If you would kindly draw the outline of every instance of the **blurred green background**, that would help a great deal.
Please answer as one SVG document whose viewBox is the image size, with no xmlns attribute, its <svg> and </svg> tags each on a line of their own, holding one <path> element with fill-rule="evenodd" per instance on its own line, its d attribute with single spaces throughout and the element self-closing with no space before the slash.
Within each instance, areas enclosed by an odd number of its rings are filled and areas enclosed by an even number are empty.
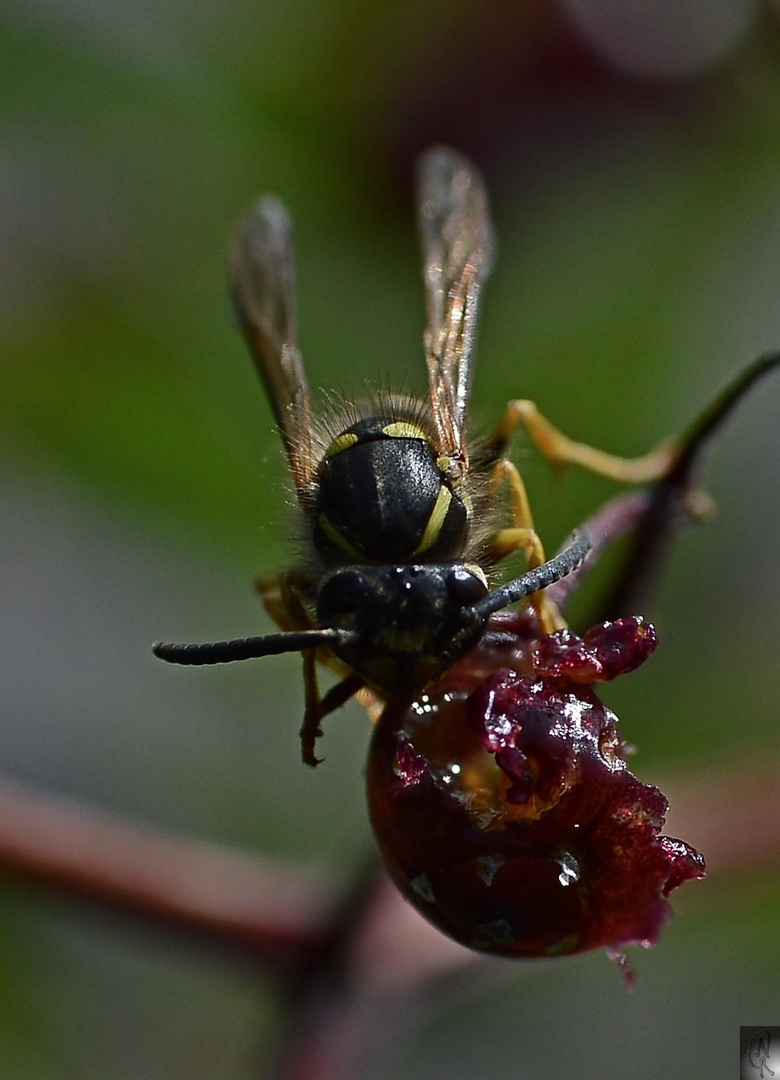
<svg viewBox="0 0 780 1080">
<path fill-rule="evenodd" d="M 500 257 L 484 302 L 472 408 L 476 428 L 488 429 L 510 396 L 532 397 L 567 433 L 619 453 L 636 454 L 683 425 L 745 362 L 780 342 L 780 26 L 777 7 L 729 0 L 708 4 L 536 2 L 239 0 L 1 0 L 0 11 L 0 458 L 3 730 L 0 763 L 6 773 L 174 829 L 344 870 L 358 865 L 370 846 L 360 778 L 368 731 L 356 706 L 330 719 L 317 773 L 300 766 L 297 733 L 302 704 L 297 657 L 197 672 L 167 668 L 149 655 L 153 639 L 207 640 L 261 632 L 269 626 L 250 588 L 255 574 L 288 565 L 291 512 L 278 436 L 225 300 L 223 257 L 228 230 L 258 191 L 275 190 L 290 208 L 297 226 L 300 335 L 312 386 L 355 393 L 367 384 L 424 389 L 423 308 L 411 186 L 413 159 L 430 142 L 449 142 L 476 159 L 492 191 Z M 542 966 L 495 964 L 496 979 L 436 1003 L 371 1075 L 422 1077 L 733 1077 L 739 1024 L 780 1023 L 780 891 L 775 867 L 682 889 L 674 922 L 656 951 L 635 955 L 640 987 L 631 999 L 602 955 Z M 1 1080 L 218 1080 L 262 1076 L 279 1018 L 275 999 L 254 970 L 6 879 L 0 895 L 0 1071 Z M 777 762 L 780 380 L 760 386 L 718 444 L 707 472 L 720 517 L 680 543 L 652 609 L 662 640 L 652 664 L 609 691 L 644 780 Z M 516 446 L 542 534 L 552 548 L 614 488 L 573 471 L 557 482 L 520 437 Z"/>
</svg>

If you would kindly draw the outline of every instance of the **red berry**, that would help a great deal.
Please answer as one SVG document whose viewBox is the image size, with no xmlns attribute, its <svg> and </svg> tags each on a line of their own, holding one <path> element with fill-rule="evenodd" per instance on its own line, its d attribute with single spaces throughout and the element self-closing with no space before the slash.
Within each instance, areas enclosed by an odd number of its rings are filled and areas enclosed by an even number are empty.
<svg viewBox="0 0 780 1080">
<path fill-rule="evenodd" d="M 596 626 L 583 640 L 567 631 L 536 641 L 533 621 L 516 615 L 491 621 L 491 633 L 412 708 L 389 705 L 376 727 L 367 764 L 370 817 L 387 866 L 404 895 L 434 924 L 467 947 L 506 955 L 536 957 L 574 953 L 600 947 L 617 950 L 631 943 L 653 944 L 671 911 L 665 897 L 683 881 L 704 875 L 704 859 L 685 843 L 660 835 L 668 802 L 657 788 L 640 782 L 627 767 L 616 718 L 588 684 L 634 669 L 655 649 L 654 628 L 639 618 Z"/>
</svg>

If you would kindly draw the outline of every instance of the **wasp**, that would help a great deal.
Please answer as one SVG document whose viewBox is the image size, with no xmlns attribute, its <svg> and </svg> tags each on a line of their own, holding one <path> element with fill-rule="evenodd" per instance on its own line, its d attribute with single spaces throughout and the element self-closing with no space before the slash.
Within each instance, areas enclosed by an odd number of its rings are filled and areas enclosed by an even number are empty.
<svg viewBox="0 0 780 1080">
<path fill-rule="evenodd" d="M 456 151 L 438 146 L 424 153 L 418 167 L 418 209 L 427 315 L 424 344 L 428 376 L 428 399 L 378 393 L 359 403 L 345 402 L 315 414 L 297 339 L 291 219 L 273 196 L 262 197 L 240 221 L 229 246 L 229 288 L 242 329 L 265 387 L 285 448 L 302 517 L 306 555 L 299 567 L 259 579 L 260 598 L 280 633 L 205 644 L 155 643 L 154 654 L 167 661 L 187 665 L 212 664 L 298 651 L 303 654 L 305 709 L 301 737 L 304 762 L 317 764 L 314 749 L 322 718 L 357 694 L 376 714 L 388 699 L 413 699 L 481 641 L 490 614 L 528 597 L 544 634 L 564 627 L 563 618 L 543 590 L 580 566 L 591 548 L 588 535 L 577 532 L 557 556 L 548 560 L 534 524 L 523 479 L 506 454 L 510 437 L 522 424 L 540 451 L 555 465 L 575 463 L 624 482 L 647 482 L 663 476 L 675 463 L 675 445 L 667 442 L 641 459 L 621 459 L 568 439 L 527 400 L 511 401 L 493 434 L 480 442 L 468 439 L 466 425 L 480 293 L 493 263 L 494 239 L 485 186 L 475 166 Z M 527 569 L 520 577 L 495 586 L 498 565 L 513 552 L 524 552 Z M 341 679 L 322 696 L 318 689 L 316 662 L 333 668 Z"/>
</svg>

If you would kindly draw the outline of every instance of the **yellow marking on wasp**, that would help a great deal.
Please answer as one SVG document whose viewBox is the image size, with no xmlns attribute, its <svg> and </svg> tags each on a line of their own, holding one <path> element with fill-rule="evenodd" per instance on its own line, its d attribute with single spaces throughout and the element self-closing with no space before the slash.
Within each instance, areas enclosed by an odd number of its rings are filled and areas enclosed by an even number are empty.
<svg viewBox="0 0 780 1080">
<path fill-rule="evenodd" d="M 338 530 L 330 521 L 324 513 L 320 513 L 318 517 L 318 524 L 325 536 L 335 544 L 351 558 L 357 562 L 363 561 L 363 556 Z"/>
<path fill-rule="evenodd" d="M 446 485 L 441 485 L 435 504 L 427 523 L 421 540 L 413 554 L 420 554 L 432 546 L 438 538 L 452 500 L 452 493 Z"/>
<path fill-rule="evenodd" d="M 422 440 L 427 442 L 428 438 L 425 432 L 420 428 L 412 423 L 399 421 L 388 424 L 382 430 L 384 435 L 393 438 L 410 438 Z"/>
<path fill-rule="evenodd" d="M 348 449 L 356 444 L 359 440 L 359 436 L 355 433 L 345 432 L 335 438 L 329 446 L 324 456 L 324 460 L 332 457 Z"/>
<path fill-rule="evenodd" d="M 476 564 L 465 564 L 465 568 L 473 574 L 483 584 L 486 589 L 489 589 L 487 578 L 482 568 Z"/>
</svg>

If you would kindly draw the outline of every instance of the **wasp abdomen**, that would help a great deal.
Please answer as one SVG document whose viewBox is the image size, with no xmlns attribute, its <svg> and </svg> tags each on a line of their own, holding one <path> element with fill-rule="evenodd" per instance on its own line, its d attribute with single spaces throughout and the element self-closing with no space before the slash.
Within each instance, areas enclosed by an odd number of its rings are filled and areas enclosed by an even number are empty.
<svg viewBox="0 0 780 1080">
<path fill-rule="evenodd" d="M 445 466 L 425 430 L 411 422 L 384 417 L 371 417 L 355 422 L 332 441 L 319 467 L 314 542 L 320 552 L 330 558 L 387 563 L 403 562 L 413 558 L 434 561 L 459 557 L 465 546 L 469 521 L 468 509 L 446 476 Z"/>
</svg>

